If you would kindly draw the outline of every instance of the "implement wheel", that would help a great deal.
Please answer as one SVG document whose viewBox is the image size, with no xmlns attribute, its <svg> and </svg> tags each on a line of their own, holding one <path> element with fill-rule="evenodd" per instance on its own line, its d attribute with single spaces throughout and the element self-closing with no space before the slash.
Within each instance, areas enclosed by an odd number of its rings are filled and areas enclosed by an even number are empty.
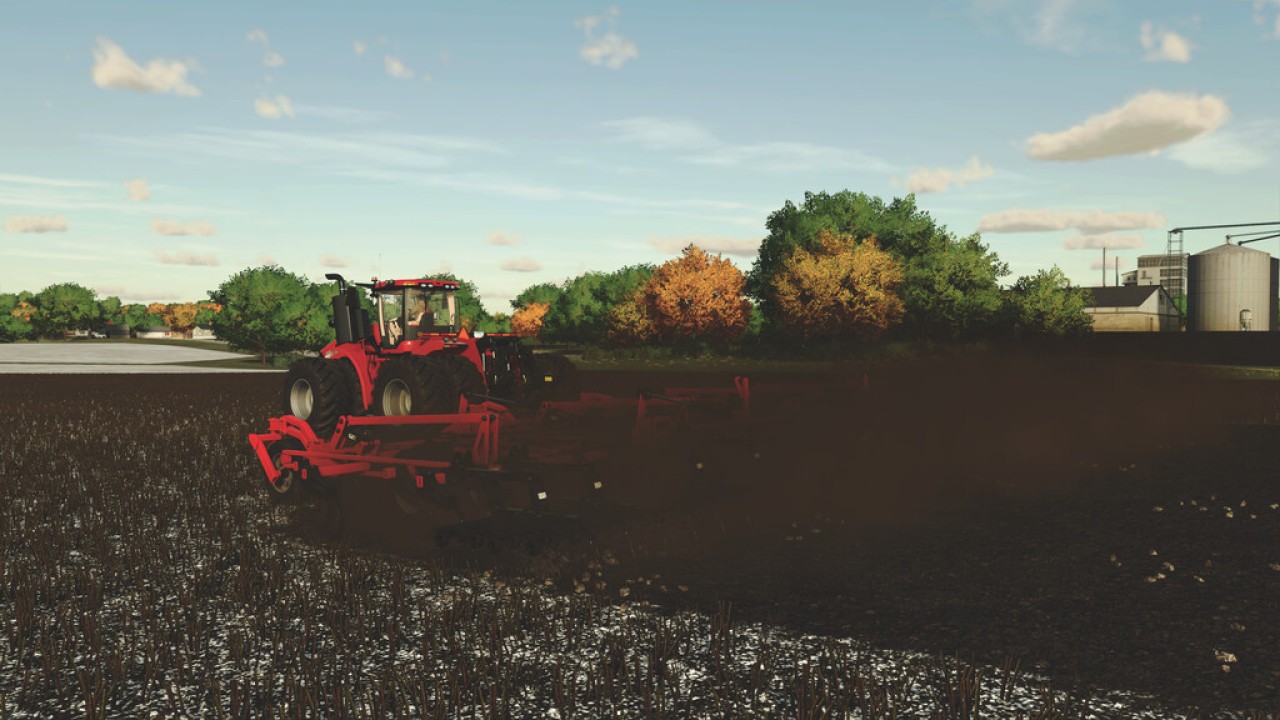
<svg viewBox="0 0 1280 720">
<path fill-rule="evenodd" d="M 302 495 L 303 490 L 302 486 L 303 481 L 297 470 L 282 468 L 283 454 L 286 450 L 299 450 L 303 449 L 302 443 L 293 438 L 286 438 L 273 443 L 268 452 L 272 465 L 281 472 L 274 483 L 269 480 L 265 483 L 271 500 L 278 504 L 297 504 Z"/>
<path fill-rule="evenodd" d="M 576 366 L 564 356 L 552 354 L 540 354 L 534 356 L 529 385 L 532 389 L 534 397 L 538 400 L 567 401 L 577 400 L 581 393 L 581 385 Z"/>
<path fill-rule="evenodd" d="M 339 417 L 351 411 L 352 390 L 348 376 L 337 363 L 318 358 L 309 358 L 294 362 L 286 376 L 282 396 L 283 411 L 307 422 L 319 438 L 327 438 L 332 435 Z"/>
</svg>

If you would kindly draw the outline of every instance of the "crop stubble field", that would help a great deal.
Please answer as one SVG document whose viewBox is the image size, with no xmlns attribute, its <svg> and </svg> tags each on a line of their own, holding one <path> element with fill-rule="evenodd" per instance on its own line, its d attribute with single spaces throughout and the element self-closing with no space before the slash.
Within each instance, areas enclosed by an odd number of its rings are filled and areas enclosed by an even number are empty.
<svg viewBox="0 0 1280 720">
<path fill-rule="evenodd" d="M 787 403 L 763 406 L 778 422 L 755 439 L 759 466 L 705 479 L 701 491 L 668 498 L 631 520 L 581 533 L 549 528 L 501 547 L 463 536 L 428 557 L 373 543 L 381 518 L 351 517 L 342 536 L 324 538 L 265 498 L 244 437 L 277 411 L 279 376 L 13 376 L 0 379 L 0 548 L 0 716 L 27 717 L 841 717 L 1182 717 L 1194 714 L 1265 718 L 1280 715 L 1280 486 L 1275 481 L 1280 402 L 1274 383 L 1210 380 L 1176 369 L 1121 364 L 986 359 L 875 369 L 822 377 L 756 377 L 755 385 L 804 382 Z M 587 389 L 625 394 L 643 386 L 722 382 L 724 375 L 584 372 Z"/>
</svg>

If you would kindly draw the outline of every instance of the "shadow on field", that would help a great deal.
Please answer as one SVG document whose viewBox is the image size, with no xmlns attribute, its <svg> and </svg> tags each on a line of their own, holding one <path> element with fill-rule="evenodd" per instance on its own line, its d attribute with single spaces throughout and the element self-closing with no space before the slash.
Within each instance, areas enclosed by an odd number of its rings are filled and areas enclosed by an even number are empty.
<svg viewBox="0 0 1280 720">
<path fill-rule="evenodd" d="M 1274 383 L 1212 380 L 1183 367 L 1125 362 L 1004 358 L 953 359 L 823 375 L 758 374 L 752 378 L 752 430 L 727 442 L 694 433 L 675 436 L 614 467 L 608 478 L 614 501 L 636 510 L 630 521 L 548 524 L 510 534 L 491 527 L 456 534 L 429 558 L 449 568 L 493 568 L 500 573 L 548 578 L 561 589 L 711 612 L 728 601 L 738 622 L 767 621 L 802 632 L 858 637 L 884 646 L 940 653 L 1001 665 L 1010 660 L 1062 683 L 1142 690 L 1176 706 L 1280 708 L 1280 645 L 1273 619 L 1280 577 L 1274 539 L 1280 531 L 1280 490 L 1269 479 L 1276 457 L 1278 394 Z M 344 493 L 351 539 L 422 558 L 423 538 L 391 531 L 384 508 L 367 492 Z M 728 373 L 583 372 L 585 390 L 620 395 L 672 386 L 731 384 Z"/>
</svg>

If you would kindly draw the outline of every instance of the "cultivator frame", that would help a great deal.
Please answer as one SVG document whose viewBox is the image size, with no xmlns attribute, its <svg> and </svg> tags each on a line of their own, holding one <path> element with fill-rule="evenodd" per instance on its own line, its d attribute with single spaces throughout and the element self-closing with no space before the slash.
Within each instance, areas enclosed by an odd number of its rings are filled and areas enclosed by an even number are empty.
<svg viewBox="0 0 1280 720">
<path fill-rule="evenodd" d="M 573 400 L 546 400 L 535 405 L 474 394 L 460 395 L 457 413 L 395 416 L 343 416 L 329 438 L 319 437 L 307 422 L 291 415 L 271 418 L 266 432 L 248 435 L 269 486 L 280 496 L 326 488 L 342 478 L 392 482 L 402 508 L 409 512 L 408 501 L 436 510 L 429 521 L 437 527 L 465 524 L 508 511 L 574 516 L 589 512 L 591 504 L 602 502 L 605 481 L 597 467 L 620 453 L 664 455 L 653 451 L 661 445 L 676 460 L 674 469 L 702 470 L 703 462 L 669 450 L 676 440 L 686 449 L 730 439 L 749 444 L 752 430 L 750 381 L 739 375 L 731 388 L 685 387 L 640 392 L 632 398 L 585 392 Z"/>
</svg>

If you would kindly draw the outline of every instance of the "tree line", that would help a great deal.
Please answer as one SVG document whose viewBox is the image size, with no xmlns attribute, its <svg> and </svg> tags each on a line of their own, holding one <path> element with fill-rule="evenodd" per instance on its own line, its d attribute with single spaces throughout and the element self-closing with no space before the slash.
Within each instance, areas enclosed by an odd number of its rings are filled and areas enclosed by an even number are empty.
<svg viewBox="0 0 1280 720">
<path fill-rule="evenodd" d="M 1071 335 L 1090 331 L 1086 291 L 1072 287 L 1057 266 L 1000 288 L 999 280 L 1009 275 L 1008 266 L 975 234 L 958 238 L 916 206 L 913 195 L 890 201 L 848 190 L 835 193 L 807 193 L 799 206 L 789 201 L 766 219 L 767 234 L 748 273 L 740 272 L 728 259 L 691 245 L 663 265 L 632 265 L 609 272 L 590 271 L 560 283 L 535 283 L 511 301 L 511 313 L 488 313 L 474 283 L 447 273 L 430 276 L 459 282 L 456 300 L 461 324 L 473 330 L 516 333 L 549 341 L 617 347 L 655 345 L 741 349 L 745 344 L 802 346 L 864 342 L 888 336 L 966 341 L 1025 334 Z M 208 294 L 208 302 L 123 306 L 117 297 L 98 300 L 92 291 L 74 284 L 53 285 L 37 293 L 0 294 L 0 340 L 55 336 L 108 322 L 141 326 L 161 324 L 178 331 L 209 324 L 220 338 L 263 356 L 319 347 L 333 339 L 330 298 L 338 291 L 335 283 L 315 283 L 275 265 L 241 270 Z"/>
<path fill-rule="evenodd" d="M 138 329 L 162 327 L 177 333 L 186 333 L 198 326 L 210 326 L 222 307 L 210 301 L 170 303 L 124 304 L 119 297 L 111 296 L 100 299 L 94 291 L 75 283 L 61 283 L 48 286 L 37 292 L 0 293 L 0 342 L 64 337 L 67 333 L 79 330 L 103 329 L 110 325 Z"/>
</svg>

